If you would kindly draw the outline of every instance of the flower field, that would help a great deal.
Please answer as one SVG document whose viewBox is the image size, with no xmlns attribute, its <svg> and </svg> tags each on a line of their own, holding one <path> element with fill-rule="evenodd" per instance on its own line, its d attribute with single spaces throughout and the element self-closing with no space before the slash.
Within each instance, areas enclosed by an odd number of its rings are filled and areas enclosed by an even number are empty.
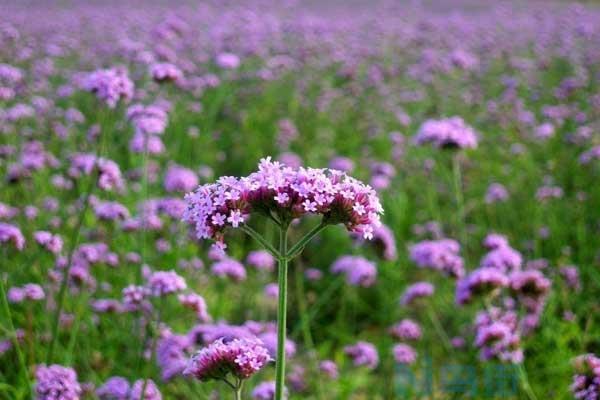
<svg viewBox="0 0 600 400">
<path fill-rule="evenodd" d="M 318 399 L 600 399 L 600 54 L 600 6 L 568 2 L 384 1 L 372 2 L 178 2 L 112 1 L 104 2 L 0 2 L 0 326 L 0 400 Z"/>
</svg>

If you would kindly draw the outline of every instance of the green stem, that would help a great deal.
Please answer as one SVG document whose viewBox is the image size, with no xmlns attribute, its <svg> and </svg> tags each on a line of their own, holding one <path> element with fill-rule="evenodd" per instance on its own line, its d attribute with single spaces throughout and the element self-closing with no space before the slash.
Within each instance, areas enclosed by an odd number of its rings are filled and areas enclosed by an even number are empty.
<svg viewBox="0 0 600 400">
<path fill-rule="evenodd" d="M 308 243 L 311 240 L 329 224 L 323 221 L 309 232 L 292 247 L 288 252 L 284 253 L 286 258 L 290 260 L 297 256 L 304 248 Z"/>
<path fill-rule="evenodd" d="M 285 373 L 285 351 L 286 329 L 287 288 L 287 279 L 288 259 L 285 257 L 278 257 L 278 284 L 279 286 L 277 324 L 277 347 L 276 370 L 276 385 L 275 400 L 283 400 Z M 286 224 L 280 228 L 279 247 L 279 253 L 283 255 L 287 255 L 287 237 L 288 225 Z"/>
<path fill-rule="evenodd" d="M 448 352 L 452 352 L 453 348 L 451 344 L 450 340 L 439 319 L 436 312 L 430 304 L 427 307 L 428 314 L 431 321 L 437 334 L 442 342 L 442 343 Z"/>
<path fill-rule="evenodd" d="M 31 387 L 29 383 L 29 378 L 27 366 L 20 347 L 14 326 L 11 312 L 7 301 L 5 285 L 3 277 L 0 277 L 0 296 L 2 303 L 3 310 L 7 317 L 9 329 L 9 334 L 17 355 L 18 360 L 20 369 L 27 388 L 28 394 L 31 395 L 30 391 Z"/>
<path fill-rule="evenodd" d="M 83 208 L 80 214 L 69 241 L 70 245 L 68 253 L 66 266 L 64 267 L 60 287 L 58 294 L 58 299 L 56 309 L 53 317 L 51 341 L 49 347 L 46 359 L 46 363 L 49 364 L 52 362 L 58 334 L 58 330 L 60 322 L 60 317 L 63 308 L 66 295 L 66 291 L 68 284 L 68 280 L 74 253 L 79 241 L 79 236 L 89 205 L 90 198 L 94 191 L 96 184 L 98 173 L 94 172 L 84 200 Z"/>
<path fill-rule="evenodd" d="M 69 274 L 71 269 L 74 252 L 78 244 L 80 231 L 82 227 L 90 204 L 90 199 L 96 187 L 99 176 L 99 162 L 104 152 L 105 144 L 105 140 L 107 136 L 105 123 L 101 123 L 105 120 L 103 111 L 100 113 L 101 127 L 98 140 L 100 144 L 98 153 L 95 160 L 90 182 L 85 195 L 83 207 L 73 231 L 69 242 L 70 246 L 67 258 L 67 263 L 63 270 L 61 285 L 59 291 L 57 304 L 52 324 L 52 335 L 45 363 L 49 364 L 52 362 L 58 334 L 58 330 L 60 322 L 60 318 L 65 300 Z"/>
<path fill-rule="evenodd" d="M 156 355 L 156 351 L 158 339 L 160 335 L 160 326 L 161 318 L 164 307 L 165 298 L 164 296 L 160 298 L 155 327 L 152 340 L 151 346 L 150 365 L 153 365 Z M 141 393 L 142 398 L 139 400 L 144 400 L 145 396 L 146 387 L 149 379 L 145 379 L 144 382 Z"/>
<path fill-rule="evenodd" d="M 537 400 L 537 398 L 531 387 L 530 383 L 529 382 L 527 373 L 522 363 L 517 365 L 517 367 L 523 389 L 530 400 Z"/>
<path fill-rule="evenodd" d="M 269 243 L 257 232 L 248 225 L 245 224 L 240 226 L 243 231 L 253 238 L 258 242 L 276 258 L 281 258 L 281 253 L 278 251 Z"/>
<path fill-rule="evenodd" d="M 458 229 L 461 243 L 464 247 L 466 241 L 465 229 L 464 200 L 462 188 L 462 176 L 460 162 L 458 155 L 459 154 L 455 154 L 452 159 L 453 180 L 455 200 L 457 208 L 457 229 Z"/>
<path fill-rule="evenodd" d="M 243 383 L 244 381 L 240 379 L 239 381 L 238 379 L 238 383 L 234 390 L 235 395 L 234 399 L 237 400 L 241 400 L 242 398 L 242 391 Z"/>
</svg>

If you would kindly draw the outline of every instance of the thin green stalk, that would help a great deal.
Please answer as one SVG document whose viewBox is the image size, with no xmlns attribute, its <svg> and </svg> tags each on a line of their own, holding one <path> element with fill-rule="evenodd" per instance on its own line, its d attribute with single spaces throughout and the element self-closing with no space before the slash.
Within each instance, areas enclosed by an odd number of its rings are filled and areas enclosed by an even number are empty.
<svg viewBox="0 0 600 400">
<path fill-rule="evenodd" d="M 458 158 L 458 154 L 455 154 L 452 159 L 453 180 L 454 190 L 455 199 L 457 208 L 457 228 L 459 232 L 461 243 L 464 246 L 466 242 L 465 223 L 464 204 L 464 200 L 462 184 L 462 175 L 459 157 Z"/>
<path fill-rule="evenodd" d="M 94 191 L 97 179 L 97 172 L 95 171 L 93 175 L 85 197 L 83 207 L 73 231 L 69 242 L 70 246 L 67 257 L 67 263 L 63 270 L 60 288 L 58 294 L 58 299 L 55 312 L 53 317 L 51 342 L 50 343 L 46 359 L 46 363 L 49 364 L 52 362 L 58 334 L 58 330 L 60 322 L 60 317 L 64 304 L 69 275 L 72 264 L 74 253 L 79 241 L 79 236 L 89 205 L 89 200 Z"/>
<path fill-rule="evenodd" d="M 436 312 L 431 305 L 427 306 L 428 315 L 432 323 L 437 334 L 442 342 L 442 343 L 448 352 L 451 352 L 453 348 L 451 344 L 450 340 L 439 319 Z"/>
<path fill-rule="evenodd" d="M 105 132 L 105 124 L 101 124 L 101 128 L 99 136 L 100 147 L 95 161 L 93 170 L 91 174 L 89 185 L 85 194 L 83 208 L 80 214 L 77 222 L 71 235 L 66 265 L 63 270 L 61 285 L 59 291 L 57 304 L 52 324 L 52 335 L 45 363 L 49 364 L 52 362 L 58 335 L 58 330 L 60 322 L 60 318 L 65 300 L 69 274 L 71 269 L 74 252 L 77 247 L 82 226 L 90 204 L 90 199 L 97 185 L 99 174 L 99 159 L 102 157 L 105 145 L 105 140 L 107 136 Z M 103 114 L 100 120 L 104 120 Z"/>
<path fill-rule="evenodd" d="M 257 232 L 248 225 L 244 224 L 245 225 L 241 225 L 241 229 L 246 233 L 253 238 L 268 250 L 274 257 L 279 258 L 283 255 L 278 251 L 269 243 Z M 286 230 L 287 232 L 287 227 Z"/>
<path fill-rule="evenodd" d="M 285 379 L 285 351 L 286 329 L 287 290 L 287 280 L 288 258 L 284 256 L 280 256 L 278 260 L 278 285 L 279 289 L 278 302 L 277 325 L 277 347 L 276 370 L 276 383 L 275 400 L 282 400 L 283 398 Z M 279 247 L 279 254 L 284 255 L 288 254 L 287 245 L 287 241 L 288 225 L 286 224 L 280 228 Z"/>
<path fill-rule="evenodd" d="M 312 239 L 328 225 L 326 222 L 322 221 L 320 224 L 315 227 L 309 232 L 288 251 L 284 253 L 287 259 L 292 259 L 297 256 Z"/>
<path fill-rule="evenodd" d="M 310 323 L 308 318 L 307 307 L 304 292 L 304 281 L 302 264 L 299 262 L 294 269 L 295 277 L 295 294 L 298 304 L 298 312 L 300 316 L 300 321 L 305 345 L 309 351 L 309 355 L 314 364 L 314 369 L 318 370 L 318 360 L 316 356 L 316 352 L 310 328 Z M 317 374 L 316 390 L 317 399 L 321 400 L 323 397 L 321 391 L 321 386 L 320 382 L 321 378 L 321 374 Z"/>
<path fill-rule="evenodd" d="M 148 148 L 147 150 L 148 142 L 148 138 L 146 138 L 144 145 L 144 149 L 142 161 L 142 197 L 140 213 L 141 223 L 139 233 L 139 238 L 141 249 L 141 266 L 146 262 L 146 236 L 145 213 L 146 213 L 145 204 L 148 198 Z M 137 279 L 137 284 L 141 283 L 143 279 L 141 267 L 140 269 L 139 267 L 136 279 Z"/>
<path fill-rule="evenodd" d="M 521 363 L 517 365 L 517 369 L 519 373 L 520 378 L 523 389 L 530 400 L 537 400 L 537 398 L 531 387 L 530 383 L 529 382 L 527 373 L 522 363 Z"/>
<path fill-rule="evenodd" d="M 7 317 L 8 323 L 9 335 L 10 337 L 16 352 L 20 370 L 26 386 L 27 388 L 28 395 L 31 395 L 31 386 L 29 380 L 29 376 L 27 366 L 17 338 L 12 317 L 12 314 L 9 307 L 6 295 L 6 291 L 5 287 L 4 278 L 0 276 L 0 296 L 2 303 L 3 310 Z M 6 257 L 3 258 L 6 260 Z"/>
<path fill-rule="evenodd" d="M 235 395 L 235 400 L 241 400 L 242 398 L 242 396 L 243 380 L 239 379 L 238 382 L 234 391 Z"/>
<path fill-rule="evenodd" d="M 156 350 L 158 341 L 160 325 L 162 314 L 164 307 L 165 298 L 164 296 L 160 298 L 158 311 L 157 312 L 155 327 L 153 334 L 151 346 L 150 365 L 154 364 L 156 354 Z M 145 396 L 146 387 L 149 379 L 146 378 L 142 387 L 141 396 L 143 397 L 139 400 L 144 400 Z"/>
</svg>

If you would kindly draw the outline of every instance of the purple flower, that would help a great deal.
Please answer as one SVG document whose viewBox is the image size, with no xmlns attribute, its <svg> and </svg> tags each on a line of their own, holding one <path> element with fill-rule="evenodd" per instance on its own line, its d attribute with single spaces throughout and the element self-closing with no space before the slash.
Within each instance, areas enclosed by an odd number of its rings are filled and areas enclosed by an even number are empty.
<svg viewBox="0 0 600 400">
<path fill-rule="evenodd" d="M 395 238 L 392 230 L 388 226 L 381 224 L 382 225 L 374 229 L 372 243 L 378 251 L 379 255 L 385 260 L 390 261 L 395 261 L 397 258 L 397 250 Z"/>
<path fill-rule="evenodd" d="M 177 165 L 172 165 L 167 171 L 164 180 L 164 187 L 167 192 L 188 192 L 194 189 L 198 184 L 198 178 L 194 171 Z"/>
<path fill-rule="evenodd" d="M 63 247 L 63 241 L 61 237 L 57 234 L 53 234 L 49 232 L 45 231 L 35 231 L 34 234 L 34 239 L 39 245 L 44 247 L 45 249 L 54 254 L 59 254 Z"/>
<path fill-rule="evenodd" d="M 403 319 L 398 323 L 393 326 L 389 330 L 393 337 L 402 340 L 418 340 L 422 337 L 422 332 L 419 324 L 409 319 Z"/>
<path fill-rule="evenodd" d="M 147 285 L 153 296 L 163 296 L 181 291 L 186 289 L 187 285 L 184 278 L 178 275 L 175 271 L 171 270 L 169 271 L 156 271 L 150 275 L 147 281 Z"/>
<path fill-rule="evenodd" d="M 498 183 L 492 183 L 488 188 L 485 197 L 485 203 L 489 204 L 506 201 L 509 196 L 507 189 L 502 184 Z"/>
<path fill-rule="evenodd" d="M 416 360 L 417 356 L 416 352 L 410 345 L 402 343 L 398 343 L 393 348 L 393 353 L 395 361 L 401 364 L 413 364 Z"/>
<path fill-rule="evenodd" d="M 216 63 L 220 68 L 227 69 L 237 69 L 241 63 L 240 59 L 237 55 L 230 53 L 220 53 L 216 58 Z"/>
<path fill-rule="evenodd" d="M 529 270 L 512 272 L 509 276 L 511 290 L 512 290 L 518 294 L 527 297 L 537 299 L 544 296 L 550 289 L 551 285 L 551 281 L 545 277 L 541 271 L 529 269 Z"/>
<path fill-rule="evenodd" d="M 279 295 L 279 288 L 277 283 L 270 283 L 266 285 L 265 284 L 264 291 L 263 289 L 264 295 L 268 298 L 277 299 Z"/>
<path fill-rule="evenodd" d="M 523 359 L 523 351 L 520 347 L 521 340 L 518 331 L 518 323 L 516 314 L 512 311 L 505 312 L 497 308 L 493 308 L 488 311 L 479 313 L 476 318 L 476 330 L 475 345 L 480 348 L 480 357 L 484 360 L 488 360 L 495 358 L 502 362 L 520 363 Z"/>
<path fill-rule="evenodd" d="M 509 247 L 508 239 L 503 235 L 498 234 L 494 233 L 489 233 L 485 238 L 483 242 L 484 247 L 491 250 L 503 247 Z"/>
<path fill-rule="evenodd" d="M 227 277 L 231 279 L 236 282 L 242 281 L 246 279 L 246 271 L 243 265 L 238 261 L 228 257 L 220 260 L 213 264 L 211 268 L 211 272 L 215 275 L 219 277 Z"/>
<path fill-rule="evenodd" d="M 229 340 L 219 339 L 215 341 L 195 354 L 190 360 L 187 367 L 183 373 L 202 381 L 214 379 L 224 379 L 229 373 L 240 379 L 246 379 L 257 372 L 265 366 L 271 359 L 268 351 L 258 339 L 243 338 Z"/>
<path fill-rule="evenodd" d="M 276 359 L 277 343 L 277 336 L 276 332 L 265 332 L 257 336 L 262 342 L 269 352 L 270 356 L 274 361 Z M 286 339 L 284 347 L 285 349 L 286 359 L 294 356 L 296 352 L 296 345 L 291 339 Z"/>
<path fill-rule="evenodd" d="M 24 285 L 23 287 L 16 287 L 10 288 L 7 295 L 9 302 L 14 303 L 19 303 L 28 300 L 33 301 L 37 301 L 45 299 L 45 294 L 41 286 L 33 283 L 29 283 Z"/>
<path fill-rule="evenodd" d="M 431 119 L 424 122 L 421 126 L 415 138 L 415 142 L 420 145 L 430 143 L 434 146 L 440 148 L 476 148 L 478 143 L 477 135 L 473 128 L 466 124 L 461 117 L 446 118 L 448 119 L 435 120 Z"/>
<path fill-rule="evenodd" d="M 277 162 L 272 162 L 269 158 L 261 160 L 258 171 L 245 178 L 223 177 L 215 184 L 201 186 L 194 192 L 187 195 L 188 209 L 184 215 L 184 220 L 195 225 L 198 238 L 223 240 L 223 232 L 226 226 L 237 226 L 245 221 L 245 216 L 255 211 L 271 212 L 283 218 L 296 218 L 308 213 L 321 214 L 327 223 L 343 223 L 350 231 L 362 234 L 367 240 L 372 238 L 374 229 L 380 225 L 380 215 L 383 209 L 375 192 L 369 187 L 339 171 L 332 170 L 304 168 L 295 169 L 287 167 Z M 314 211 L 306 211 L 306 200 L 314 205 Z M 215 223 L 214 216 L 228 216 L 225 224 L 221 218 Z"/>
<path fill-rule="evenodd" d="M 186 367 L 188 360 L 187 351 L 191 344 L 187 335 L 178 335 L 168 334 L 159 340 L 156 350 L 156 357 L 157 363 L 161 370 L 161 377 L 163 381 L 168 381 L 182 374 Z"/>
<path fill-rule="evenodd" d="M 124 378 L 119 376 L 115 376 L 110 378 L 100 387 L 96 391 L 96 395 L 102 400 L 129 400 L 130 389 L 130 385 L 128 381 Z"/>
<path fill-rule="evenodd" d="M 366 287 L 372 286 L 375 282 L 377 274 L 377 269 L 374 263 L 362 257 L 356 256 L 342 256 L 333 263 L 331 267 L 331 272 L 335 274 L 344 273 L 347 281 L 350 285 Z"/>
<path fill-rule="evenodd" d="M 195 311 L 199 321 L 204 322 L 208 322 L 212 319 L 208 313 L 206 303 L 203 297 L 195 293 L 189 293 L 187 294 L 180 294 L 178 297 L 179 302 L 185 307 L 191 309 Z"/>
<path fill-rule="evenodd" d="M 319 370 L 331 379 L 336 379 L 339 377 L 339 373 L 337 365 L 334 361 L 330 360 L 324 360 L 319 363 Z"/>
<path fill-rule="evenodd" d="M 123 220 L 130 217 L 129 211 L 123 204 L 116 202 L 101 202 L 95 205 L 94 210 L 97 218 L 101 220 L 111 221 L 118 220 Z"/>
<path fill-rule="evenodd" d="M 591 161 L 600 159 L 600 145 L 594 147 L 587 151 L 581 154 L 579 158 L 579 162 L 584 165 L 590 163 Z"/>
<path fill-rule="evenodd" d="M 581 283 L 579 277 L 579 272 L 576 266 L 566 266 L 561 268 L 560 269 L 560 274 L 568 286 L 576 291 L 581 290 Z"/>
<path fill-rule="evenodd" d="M 11 242 L 14 247 L 18 250 L 23 250 L 25 243 L 25 239 L 19 228 L 15 226 L 6 223 L 0 222 L 0 243 L 7 243 Z"/>
<path fill-rule="evenodd" d="M 135 381 L 131 389 L 130 396 L 129 400 L 162 400 L 162 396 L 158 388 L 154 382 L 150 379 L 140 379 Z"/>
<path fill-rule="evenodd" d="M 99 158 L 92 154 L 77 153 L 71 156 L 71 165 L 69 169 L 69 175 L 73 178 L 78 178 L 84 175 L 91 175 L 97 167 L 98 171 L 98 187 L 104 190 L 109 191 L 115 189 L 120 190 L 124 188 L 124 182 L 119 167 L 114 161 L 103 158 Z"/>
<path fill-rule="evenodd" d="M 253 390 L 251 395 L 253 400 L 273 400 L 275 397 L 275 381 L 265 381 L 257 385 Z M 288 394 L 287 393 L 287 388 L 284 387 L 283 399 L 287 399 Z"/>
<path fill-rule="evenodd" d="M 460 249 L 460 245 L 457 241 L 450 239 L 443 239 L 434 241 L 424 241 L 413 245 L 410 249 L 410 259 L 422 268 L 429 268 L 441 271 L 452 277 L 461 278 L 464 274 L 464 263 L 459 254 Z"/>
<path fill-rule="evenodd" d="M 36 380 L 35 391 L 37 400 L 79 400 L 82 393 L 82 390 L 77 378 L 77 374 L 73 369 L 54 364 L 49 366 L 41 365 L 36 368 L 35 376 Z"/>
<path fill-rule="evenodd" d="M 369 369 L 373 369 L 376 368 L 379 362 L 379 357 L 376 349 L 374 345 L 368 342 L 363 341 L 359 341 L 354 345 L 345 347 L 344 351 L 347 355 L 351 357 L 355 366 L 365 366 Z"/>
<path fill-rule="evenodd" d="M 575 399 L 588 400 L 596 400 L 600 398 L 600 358 L 599 358 L 593 354 L 584 354 L 575 358 L 573 363 L 575 371 L 570 389 Z"/>
<path fill-rule="evenodd" d="M 150 68 L 150 74 L 153 80 L 160 83 L 165 82 L 180 82 L 183 78 L 183 74 L 181 70 L 176 66 L 172 64 L 168 63 L 159 63 L 153 64 Z"/>
<path fill-rule="evenodd" d="M 500 269 L 489 267 L 482 267 L 471 272 L 457 283 L 456 292 L 456 302 L 459 304 L 465 304 L 471 301 L 473 296 L 481 294 L 487 294 L 493 291 L 494 289 L 507 287 L 509 283 L 509 279 Z"/>
<path fill-rule="evenodd" d="M 542 201 L 546 201 L 550 199 L 557 199 L 563 197 L 563 189 L 557 186 L 542 186 L 537 190 L 536 195 L 536 199 Z"/>
<path fill-rule="evenodd" d="M 101 100 L 107 103 L 110 108 L 114 108 L 120 100 L 128 101 L 133 97 L 134 85 L 127 75 L 127 71 L 123 68 L 111 68 L 109 69 L 100 69 L 88 75 L 83 83 L 83 89 L 94 93 Z"/>
<path fill-rule="evenodd" d="M 272 271 L 274 270 L 276 260 L 268 251 L 264 250 L 257 250 L 249 253 L 246 259 L 247 264 L 254 267 L 259 270 Z"/>
<path fill-rule="evenodd" d="M 414 301 L 419 298 L 432 296 L 434 292 L 434 287 L 431 283 L 427 282 L 417 282 L 408 287 L 404 292 L 400 299 L 400 304 L 405 306 L 410 304 Z"/>
<path fill-rule="evenodd" d="M 498 247 L 487 253 L 483 258 L 480 264 L 482 268 L 495 268 L 505 273 L 520 269 L 522 265 L 522 257 L 520 253 L 507 245 Z"/>
</svg>

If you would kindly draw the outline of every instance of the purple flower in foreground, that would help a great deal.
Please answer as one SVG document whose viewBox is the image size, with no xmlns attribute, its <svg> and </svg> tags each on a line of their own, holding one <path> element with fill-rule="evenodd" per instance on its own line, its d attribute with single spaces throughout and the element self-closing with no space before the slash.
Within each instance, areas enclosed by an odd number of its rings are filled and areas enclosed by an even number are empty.
<svg viewBox="0 0 600 400">
<path fill-rule="evenodd" d="M 347 355 L 351 357 L 355 366 L 365 366 L 370 369 L 376 368 L 379 362 L 379 358 L 377 350 L 374 345 L 368 342 L 363 341 L 359 341 L 354 345 L 345 347 L 344 351 Z"/>
<path fill-rule="evenodd" d="M 224 379 L 229 374 L 239 379 L 246 379 L 257 372 L 272 360 L 267 349 L 264 346 L 261 341 L 255 338 L 243 338 L 227 341 L 220 339 L 216 340 L 207 347 L 203 348 L 192 357 L 183 373 L 202 381 Z"/>
<path fill-rule="evenodd" d="M 308 214 L 322 214 L 326 223 L 343 223 L 350 231 L 362 234 L 367 240 L 372 238 L 374 229 L 380 226 L 380 215 L 383 209 L 374 190 L 357 180 L 347 176 L 341 171 L 322 169 L 302 168 L 294 169 L 268 159 L 261 160 L 258 171 L 244 178 L 222 177 L 214 184 L 200 186 L 195 192 L 186 195 L 188 209 L 184 215 L 184 220 L 195 225 L 198 238 L 212 238 L 222 242 L 224 229 L 229 226 L 236 227 L 244 223 L 251 212 L 259 212 L 276 215 L 283 219 L 288 220 Z"/>
<path fill-rule="evenodd" d="M 37 367 L 35 374 L 36 380 L 35 391 L 37 400 L 79 400 L 82 392 L 82 390 L 77 378 L 77 374 L 73 369 L 54 364 L 49 366 L 42 365 Z"/>
</svg>

